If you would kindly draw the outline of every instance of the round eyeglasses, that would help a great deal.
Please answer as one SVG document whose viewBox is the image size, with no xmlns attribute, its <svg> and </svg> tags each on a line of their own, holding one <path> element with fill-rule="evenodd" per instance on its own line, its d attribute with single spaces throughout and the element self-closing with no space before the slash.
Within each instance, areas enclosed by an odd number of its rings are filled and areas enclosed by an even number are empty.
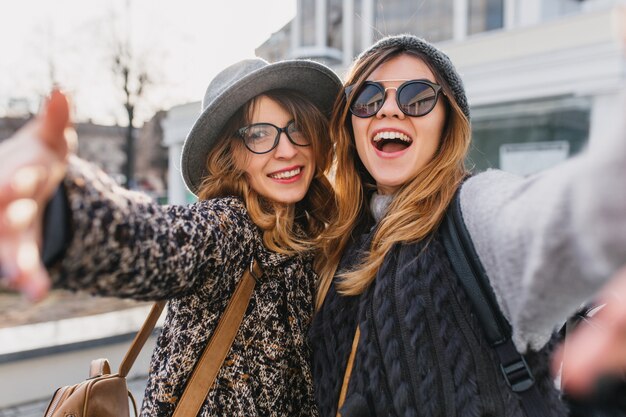
<svg viewBox="0 0 626 417">
<path fill-rule="evenodd" d="M 284 132 L 291 143 L 297 146 L 308 146 L 311 144 L 309 138 L 305 136 L 293 119 L 283 128 L 278 127 L 270 123 L 257 123 L 240 128 L 237 132 L 238 136 L 243 140 L 244 144 L 249 151 L 256 154 L 263 154 L 271 151 L 276 148 L 279 142 L 281 133 Z"/>
<path fill-rule="evenodd" d="M 385 88 L 380 82 L 368 81 L 364 82 L 360 89 L 355 93 L 350 105 L 349 109 L 352 114 L 361 118 L 367 118 L 375 115 L 382 107 L 386 98 L 386 91 L 390 89 L 396 90 L 396 101 L 399 108 L 405 115 L 415 117 L 425 116 L 434 109 L 442 89 L 440 85 L 431 82 L 427 80 L 410 80 L 403 83 L 398 87 L 389 87 Z M 354 88 L 354 84 L 345 88 L 346 98 L 349 100 Z M 386 81 L 400 81 L 398 80 L 383 80 Z"/>
</svg>

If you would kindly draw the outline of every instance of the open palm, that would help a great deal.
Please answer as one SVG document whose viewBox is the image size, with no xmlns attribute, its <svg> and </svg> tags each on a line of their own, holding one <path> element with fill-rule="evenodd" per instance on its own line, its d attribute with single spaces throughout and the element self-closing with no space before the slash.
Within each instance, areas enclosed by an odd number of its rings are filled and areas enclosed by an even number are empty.
<svg viewBox="0 0 626 417">
<path fill-rule="evenodd" d="M 43 215 L 46 204 L 64 177 L 70 147 L 75 137 L 73 130 L 66 128 L 69 124 L 69 106 L 67 98 L 58 90 L 53 90 L 40 115 L 28 123 L 12 137 L 0 144 L 0 274 L 4 285 L 20 291 L 33 300 L 38 300 L 45 296 L 49 287 L 49 278 L 41 262 L 40 251 L 41 246 Z"/>
</svg>

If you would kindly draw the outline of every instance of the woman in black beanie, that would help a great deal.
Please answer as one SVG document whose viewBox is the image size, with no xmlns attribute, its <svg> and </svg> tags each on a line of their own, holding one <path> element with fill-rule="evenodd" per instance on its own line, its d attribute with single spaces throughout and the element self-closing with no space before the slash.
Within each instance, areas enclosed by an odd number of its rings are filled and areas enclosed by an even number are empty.
<svg viewBox="0 0 626 417">
<path fill-rule="evenodd" d="M 464 163 L 470 141 L 470 111 L 461 79 L 450 59 L 433 45 L 415 36 L 403 35 L 383 38 L 356 59 L 334 108 L 330 129 L 337 147 L 335 186 L 338 199 L 338 218 L 327 230 L 326 256 L 329 260 L 322 275 L 310 340 L 314 351 L 313 370 L 321 416 L 360 416 L 495 417 L 568 416 L 568 410 L 554 384 L 549 364 L 553 332 L 626 261 L 626 143 L 620 135 L 605 139 L 604 148 L 570 160 L 556 168 L 525 179 L 495 169 L 469 178 Z M 525 358 L 501 364 L 452 266 L 443 241 L 442 223 L 451 204 L 459 204 L 463 219 L 499 307 L 512 328 L 511 350 Z"/>
</svg>

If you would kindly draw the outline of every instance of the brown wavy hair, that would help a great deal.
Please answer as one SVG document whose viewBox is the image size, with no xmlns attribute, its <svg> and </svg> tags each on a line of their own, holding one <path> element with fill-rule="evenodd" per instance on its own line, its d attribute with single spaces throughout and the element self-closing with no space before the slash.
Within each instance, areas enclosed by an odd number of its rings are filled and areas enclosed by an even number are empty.
<svg viewBox="0 0 626 417">
<path fill-rule="evenodd" d="M 206 165 L 208 174 L 203 180 L 199 188 L 198 197 L 202 200 L 233 195 L 242 198 L 252 220 L 263 231 L 263 242 L 268 249 L 280 253 L 292 255 L 297 252 L 306 251 L 318 248 L 320 235 L 336 211 L 334 193 L 327 176 L 332 160 L 332 148 L 328 133 L 328 119 L 308 99 L 298 92 L 290 90 L 271 90 L 262 95 L 275 101 L 290 114 L 306 136 L 310 138 L 315 162 L 314 176 L 304 199 L 295 204 L 285 204 L 272 201 L 258 194 L 250 185 L 245 172 L 237 162 L 238 155 L 247 158 L 251 156 L 237 136 L 237 130 L 251 123 L 252 113 L 261 96 L 252 99 L 238 110 L 228 121 L 218 137 L 216 145 L 208 155 Z"/>
<path fill-rule="evenodd" d="M 436 230 L 461 181 L 467 174 L 464 164 L 470 141 L 470 125 L 468 119 L 454 99 L 453 92 L 427 56 L 417 51 L 409 50 L 393 45 L 388 45 L 371 54 L 363 56 L 355 62 L 348 75 L 345 86 L 354 85 L 353 95 L 374 70 L 383 63 L 402 54 L 414 56 L 425 62 L 434 74 L 436 80 L 443 88 L 444 95 L 440 97 L 446 104 L 446 119 L 439 147 L 432 159 L 416 176 L 399 189 L 388 209 L 387 215 L 380 221 L 365 259 L 352 270 L 342 272 L 337 286 L 338 292 L 344 295 L 357 295 L 362 293 L 374 279 L 388 251 L 397 243 L 411 243 L 427 238 Z M 336 159 L 336 170 L 334 182 L 337 201 L 338 215 L 325 232 L 323 250 L 325 261 L 320 271 L 320 282 L 316 303 L 317 308 L 321 307 L 326 293 L 331 283 L 342 254 L 356 234 L 371 216 L 368 202 L 376 187 L 375 181 L 364 167 L 357 154 L 349 109 L 344 87 L 336 100 L 330 122 L 330 131 L 335 143 Z"/>
</svg>

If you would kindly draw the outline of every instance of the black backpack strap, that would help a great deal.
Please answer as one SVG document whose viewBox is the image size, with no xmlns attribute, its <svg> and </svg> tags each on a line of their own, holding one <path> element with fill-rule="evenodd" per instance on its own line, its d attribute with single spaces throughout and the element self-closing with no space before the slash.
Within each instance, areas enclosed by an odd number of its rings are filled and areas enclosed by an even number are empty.
<svg viewBox="0 0 626 417">
<path fill-rule="evenodd" d="M 441 227 L 443 243 L 454 271 L 458 277 L 467 294 L 473 309 L 485 333 L 488 342 L 498 356 L 501 369 L 505 379 L 512 391 L 518 395 L 522 407 L 527 417 L 545 417 L 550 415 L 546 404 L 537 387 L 534 377 L 523 356 L 517 350 L 512 340 L 512 332 L 510 324 L 501 312 L 489 280 L 477 254 L 462 217 L 460 202 L 460 187 L 448 209 Z"/>
</svg>

